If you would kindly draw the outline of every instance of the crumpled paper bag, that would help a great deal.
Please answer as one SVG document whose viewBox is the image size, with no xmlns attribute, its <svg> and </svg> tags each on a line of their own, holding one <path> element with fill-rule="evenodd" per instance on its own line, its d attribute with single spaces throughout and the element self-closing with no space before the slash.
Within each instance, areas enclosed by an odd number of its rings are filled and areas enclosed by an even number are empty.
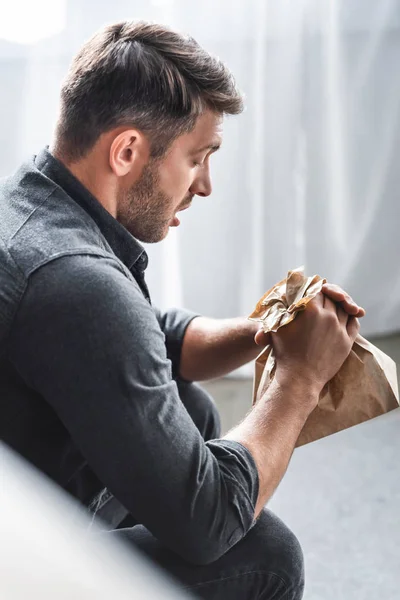
<svg viewBox="0 0 400 600">
<path fill-rule="evenodd" d="M 317 406 L 310 415 L 298 439 L 296 447 L 303 445 L 361 423 L 399 407 L 399 397 L 395 362 L 375 346 L 359 335 L 356 339 L 350 354 L 337 374 L 326 385 L 322 391 Z M 288 273 L 287 277 L 272 288 L 260 299 L 249 319 L 261 322 L 265 332 L 275 332 L 281 327 L 290 323 L 300 311 L 304 310 L 310 300 L 320 292 L 326 280 L 318 276 L 305 277 L 303 266 Z M 272 346 L 268 344 L 256 359 L 253 395 L 253 405 L 259 398 L 262 389 L 266 389 L 274 377 L 275 360 Z"/>
</svg>

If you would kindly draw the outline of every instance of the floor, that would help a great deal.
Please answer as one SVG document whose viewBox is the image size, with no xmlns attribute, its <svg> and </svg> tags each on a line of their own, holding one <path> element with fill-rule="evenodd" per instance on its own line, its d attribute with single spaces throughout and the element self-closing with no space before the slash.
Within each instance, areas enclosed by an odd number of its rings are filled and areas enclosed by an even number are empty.
<svg viewBox="0 0 400 600">
<path fill-rule="evenodd" d="M 305 556 L 307 580 L 304 600 L 400 600 L 400 408 L 388 414 L 348 430 L 296 450 L 285 476 L 269 505 L 295 532 L 302 544 Z M 213 395 L 220 409 L 224 432 L 235 424 L 247 413 L 251 403 L 252 381 L 228 378 L 207 383 L 206 387 Z M 371 341 L 395 359 L 400 373 L 400 335 Z"/>
</svg>

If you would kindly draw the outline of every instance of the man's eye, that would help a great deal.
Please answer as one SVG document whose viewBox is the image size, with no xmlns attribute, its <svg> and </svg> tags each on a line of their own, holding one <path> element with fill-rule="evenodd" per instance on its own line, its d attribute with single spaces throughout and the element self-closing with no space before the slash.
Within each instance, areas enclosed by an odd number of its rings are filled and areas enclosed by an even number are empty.
<svg viewBox="0 0 400 600">
<path fill-rule="evenodd" d="M 198 161 L 193 161 L 193 163 L 192 163 L 194 167 L 202 166 L 201 165 L 201 163 L 197 162 Z"/>
</svg>

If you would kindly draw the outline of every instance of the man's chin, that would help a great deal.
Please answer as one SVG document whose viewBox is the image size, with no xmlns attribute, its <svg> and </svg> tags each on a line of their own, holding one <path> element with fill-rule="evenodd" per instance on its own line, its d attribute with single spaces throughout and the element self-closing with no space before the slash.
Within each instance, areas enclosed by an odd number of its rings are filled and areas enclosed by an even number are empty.
<svg viewBox="0 0 400 600">
<path fill-rule="evenodd" d="M 151 232 L 141 233 L 143 232 L 131 232 L 132 235 L 139 241 L 143 243 L 149 243 L 147 244 L 157 243 L 162 241 L 168 236 L 169 230 L 170 225 L 168 223 L 163 229 L 156 232 L 155 231 Z"/>
</svg>

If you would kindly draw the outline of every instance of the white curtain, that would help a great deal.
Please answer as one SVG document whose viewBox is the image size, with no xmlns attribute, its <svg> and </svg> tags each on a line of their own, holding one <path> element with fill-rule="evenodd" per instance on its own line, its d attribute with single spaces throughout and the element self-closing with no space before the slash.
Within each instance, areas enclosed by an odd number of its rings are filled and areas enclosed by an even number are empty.
<svg viewBox="0 0 400 600">
<path fill-rule="evenodd" d="M 180 304 L 210 316 L 219 317 L 248 314 L 261 294 L 285 275 L 288 269 L 304 264 L 309 274 L 316 272 L 345 287 L 368 311 L 361 330 L 365 335 L 389 333 L 400 330 L 399 207 L 400 169 L 397 163 L 400 144 L 400 0 L 203 0 L 200 4 L 183 0 L 114 0 L 64 0 L 36 0 L 34 11 L 28 8 L 31 3 L 19 1 L 16 16 L 5 1 L 0 7 L 0 175 L 7 173 L 49 141 L 57 111 L 58 88 L 72 56 L 86 38 L 105 23 L 126 18 L 141 18 L 159 21 L 188 32 L 229 64 L 246 96 L 247 109 L 243 115 L 226 119 L 223 149 L 212 160 L 214 190 L 211 198 L 195 200 L 191 210 L 183 214 L 182 225 L 160 244 L 149 247 L 150 261 L 148 279 L 154 302 L 163 307 Z"/>
</svg>

